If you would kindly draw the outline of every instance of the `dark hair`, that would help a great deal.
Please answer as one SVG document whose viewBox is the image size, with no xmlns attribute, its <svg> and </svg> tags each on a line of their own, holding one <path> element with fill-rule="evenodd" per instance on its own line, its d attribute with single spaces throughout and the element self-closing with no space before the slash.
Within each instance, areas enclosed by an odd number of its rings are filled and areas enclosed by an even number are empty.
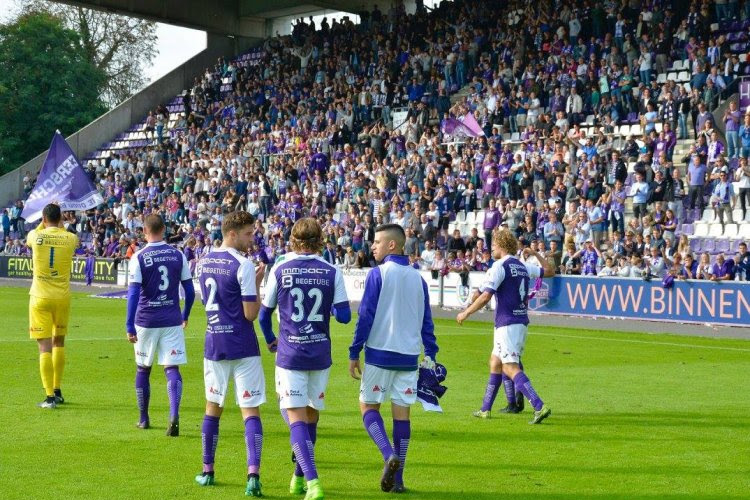
<svg viewBox="0 0 750 500">
<path fill-rule="evenodd" d="M 165 225 L 163 220 L 160 215 L 155 214 L 151 214 L 146 217 L 144 221 L 144 228 L 148 229 L 149 233 L 154 234 L 164 231 Z"/>
<path fill-rule="evenodd" d="M 238 231 L 248 225 L 253 225 L 255 221 L 254 217 L 246 211 L 236 211 L 230 213 L 225 216 L 222 222 L 221 229 L 222 235 L 225 236 L 231 231 Z"/>
<path fill-rule="evenodd" d="M 44 207 L 42 213 L 43 217 L 47 222 L 55 224 L 59 223 L 62 217 L 61 209 L 59 205 L 51 203 Z"/>
<path fill-rule="evenodd" d="M 405 243 L 406 235 L 404 230 L 402 226 L 396 224 L 390 223 L 392 224 L 383 224 L 376 227 L 375 233 L 384 232 L 388 233 L 390 238 L 396 242 L 398 246 L 402 247 Z"/>
</svg>

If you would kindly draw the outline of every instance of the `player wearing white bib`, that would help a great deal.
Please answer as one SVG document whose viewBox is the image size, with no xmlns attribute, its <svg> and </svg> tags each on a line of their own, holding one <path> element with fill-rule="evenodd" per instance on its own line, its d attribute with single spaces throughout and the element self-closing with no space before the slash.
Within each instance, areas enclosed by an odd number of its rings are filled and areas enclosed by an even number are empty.
<svg viewBox="0 0 750 500">
<path fill-rule="evenodd" d="M 494 232 L 492 242 L 493 258 L 497 259 L 486 273 L 485 281 L 480 288 L 481 294 L 477 295 L 467 309 L 456 316 L 459 325 L 472 314 L 486 306 L 494 294 L 496 301 L 494 339 L 494 346 L 490 359 L 490 377 L 485 394 L 482 409 L 473 413 L 476 417 L 489 418 L 491 407 L 501 383 L 502 373 L 512 379 L 515 386 L 530 402 L 534 409 L 534 418 L 528 423 L 535 424 L 540 423 L 551 414 L 550 408 L 546 406 L 537 394 L 519 364 L 525 345 L 529 321 L 527 310 L 530 279 L 554 276 L 554 267 L 542 256 L 533 250 L 523 250 L 536 258 L 542 267 L 532 264 L 525 264 L 515 257 L 518 250 L 518 240 L 507 230 Z"/>
<path fill-rule="evenodd" d="M 408 256 L 403 254 L 405 241 L 404 229 L 395 223 L 377 227 L 372 248 L 374 258 L 383 263 L 368 272 L 357 324 L 349 355 L 351 377 L 361 380 L 359 402 L 365 428 L 383 456 L 384 468 L 381 480 L 381 490 L 399 493 L 404 492 L 403 473 L 407 450 L 411 437 L 410 408 L 417 400 L 418 358 L 424 346 L 425 357 L 421 366 L 433 367 L 438 348 L 435 338 L 427 285 L 418 271 L 410 265 Z M 391 401 L 393 420 L 393 446 L 388 438 L 379 409 L 388 396 Z M 363 348 L 365 352 L 364 371 L 360 367 L 359 356 Z"/>
<path fill-rule="evenodd" d="M 293 251 L 280 257 L 269 273 L 259 321 L 267 343 L 277 342 L 272 327 L 272 311 L 279 306 L 279 335 L 276 362 L 276 388 L 282 412 L 286 412 L 290 429 L 290 440 L 296 459 L 296 467 L 290 486 L 290 494 L 301 494 L 307 491 L 305 500 L 316 500 L 324 498 L 314 459 L 314 448 L 320 411 L 324 409 L 324 401 L 331 363 L 330 318 L 331 313 L 339 323 L 348 323 L 351 319 L 351 312 L 341 271 L 318 255 L 323 246 L 322 228 L 314 218 L 302 218 L 293 225 L 290 242 Z"/>
<path fill-rule="evenodd" d="M 257 317 L 260 306 L 257 291 L 266 270 L 262 264 L 256 269 L 253 263 L 243 255 L 253 240 L 253 217 L 243 210 L 227 214 L 222 223 L 222 246 L 204 256 L 198 263 L 197 269 L 207 321 L 204 356 L 204 372 L 206 407 L 202 428 L 203 470 L 194 480 L 202 486 L 214 485 L 214 463 L 219 434 L 219 423 L 228 391 L 230 378 L 234 380 L 236 399 L 244 421 L 247 458 L 247 477 L 246 496 L 262 497 L 259 473 L 263 439 L 263 431 L 258 407 L 265 402 L 265 381 L 257 338 L 252 323 Z M 276 346 L 274 342 L 267 347 L 273 353 Z"/>
</svg>

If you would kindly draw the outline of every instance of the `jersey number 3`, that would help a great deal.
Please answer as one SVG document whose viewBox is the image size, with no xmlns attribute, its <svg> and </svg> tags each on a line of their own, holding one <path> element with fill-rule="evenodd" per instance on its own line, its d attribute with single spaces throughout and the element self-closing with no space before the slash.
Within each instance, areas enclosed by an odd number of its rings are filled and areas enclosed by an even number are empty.
<svg viewBox="0 0 750 500">
<path fill-rule="evenodd" d="M 308 291 L 308 297 L 314 300 L 313 305 L 307 317 L 307 322 L 318 322 L 323 321 L 323 316 L 319 312 L 322 302 L 322 291 L 317 288 L 313 288 Z M 305 314 L 304 307 L 304 292 L 299 288 L 295 287 L 290 290 L 290 294 L 292 295 L 294 302 L 294 311 L 290 319 L 294 322 L 299 322 L 303 319 Z"/>
</svg>

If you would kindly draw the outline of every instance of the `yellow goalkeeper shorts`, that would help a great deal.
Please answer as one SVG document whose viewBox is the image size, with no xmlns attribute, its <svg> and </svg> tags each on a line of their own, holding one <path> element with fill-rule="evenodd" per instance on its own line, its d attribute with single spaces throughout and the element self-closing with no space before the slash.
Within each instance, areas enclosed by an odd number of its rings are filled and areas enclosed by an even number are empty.
<svg viewBox="0 0 750 500">
<path fill-rule="evenodd" d="M 29 330 L 31 339 L 42 339 L 49 338 L 53 336 L 62 336 L 66 335 L 68 326 L 70 307 L 70 298 L 58 299 L 41 298 L 31 296 L 29 304 Z"/>
</svg>

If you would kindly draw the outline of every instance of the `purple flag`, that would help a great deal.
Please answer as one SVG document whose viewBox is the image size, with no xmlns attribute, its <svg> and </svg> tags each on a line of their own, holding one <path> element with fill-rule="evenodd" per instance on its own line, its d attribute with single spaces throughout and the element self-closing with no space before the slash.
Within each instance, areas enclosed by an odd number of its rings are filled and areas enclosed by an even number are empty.
<svg viewBox="0 0 750 500">
<path fill-rule="evenodd" d="M 477 137 L 484 136 L 485 134 L 481 127 L 480 127 L 472 113 L 467 113 L 462 119 L 462 124 L 470 130 L 474 134 L 473 137 Z"/>
<path fill-rule="evenodd" d="M 60 204 L 62 210 L 84 210 L 93 208 L 103 203 L 103 199 L 88 176 L 72 150 L 58 130 L 53 139 L 35 186 L 25 204 L 22 216 L 28 222 L 32 222 L 41 218 L 42 210 L 47 204 L 55 202 Z"/>
<path fill-rule="evenodd" d="M 454 118 L 447 118 L 442 121 L 441 126 L 441 130 L 444 135 L 456 139 L 468 137 L 475 137 L 474 133 L 459 120 Z"/>
</svg>

